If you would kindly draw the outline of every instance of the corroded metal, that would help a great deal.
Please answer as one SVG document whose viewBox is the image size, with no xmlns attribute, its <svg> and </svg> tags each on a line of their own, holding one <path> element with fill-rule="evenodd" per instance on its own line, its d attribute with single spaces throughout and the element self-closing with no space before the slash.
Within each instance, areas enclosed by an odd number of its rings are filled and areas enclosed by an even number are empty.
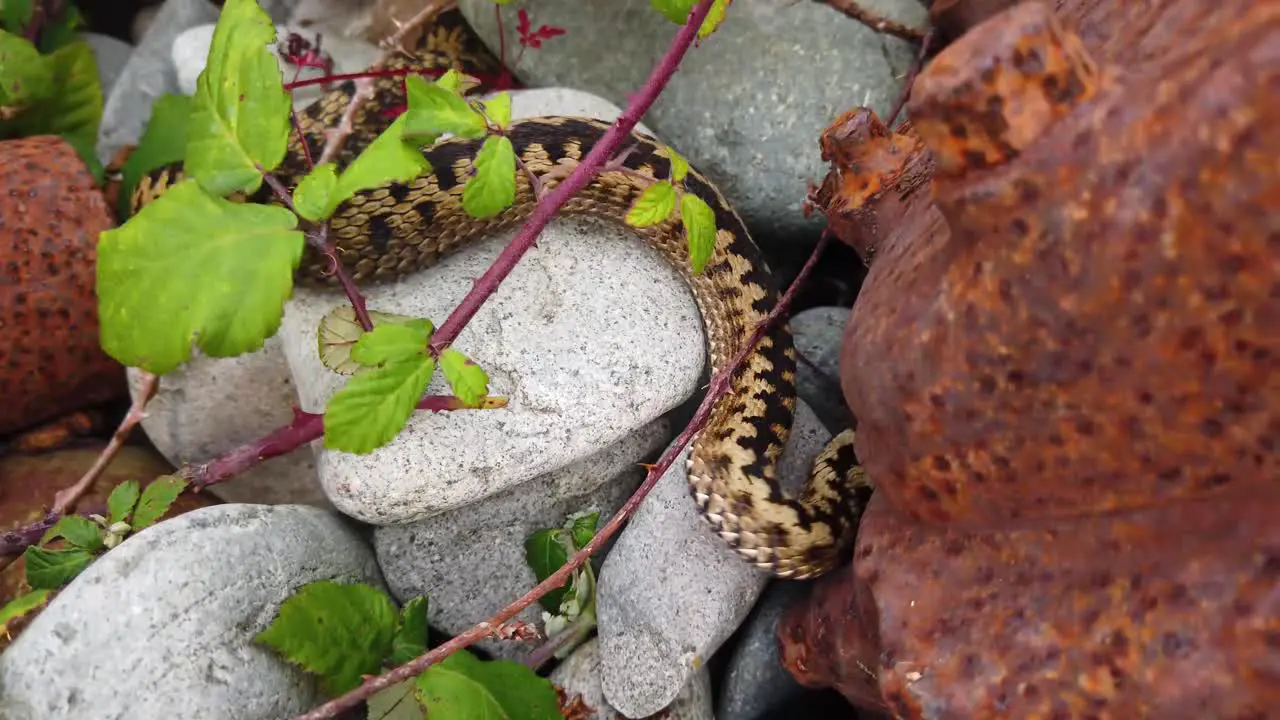
<svg viewBox="0 0 1280 720">
<path fill-rule="evenodd" d="M 991 17 L 946 48 L 920 76 L 909 104 L 916 131 L 939 167 L 928 191 L 915 191 L 901 228 L 876 228 L 877 252 L 847 326 L 840 367 L 846 400 L 858 419 L 858 453 L 877 490 L 861 521 L 853 569 L 833 579 L 779 626 L 787 667 L 804 683 L 834 686 L 862 708 L 887 703 L 900 718 L 1280 718 L 1280 344 L 1280 1 L 1178 0 L 1120 3 L 1062 0 L 1055 5 L 1029 1 Z M 847 164 L 821 203 L 830 220 L 868 197 L 841 198 Z M 869 132 L 865 153 L 892 144 Z M 843 148 L 832 164 L 859 157 L 858 149 Z M 879 696 L 868 698 L 866 670 L 868 664 Z"/>
</svg>

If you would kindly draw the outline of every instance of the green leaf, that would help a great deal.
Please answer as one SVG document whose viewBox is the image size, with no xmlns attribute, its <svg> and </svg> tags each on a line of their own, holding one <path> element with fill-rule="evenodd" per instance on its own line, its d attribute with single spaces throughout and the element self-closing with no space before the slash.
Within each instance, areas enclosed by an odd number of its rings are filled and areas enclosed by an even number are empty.
<svg viewBox="0 0 1280 720">
<path fill-rule="evenodd" d="M 715 0 L 707 16 L 699 30 L 698 35 L 699 39 L 705 38 L 714 32 L 722 22 L 725 16 L 727 10 L 732 0 Z"/>
<path fill-rule="evenodd" d="M 428 719 L 452 720 L 562 720 L 557 693 L 549 680 L 540 676 L 523 664 L 507 660 L 482 661 L 464 648 L 428 668 L 417 679 L 417 697 Z"/>
<path fill-rule="evenodd" d="M 31 20 L 33 8 L 33 0 L 3 0 L 0 4 L 0 28 L 9 33 L 21 35 Z M 4 63 L 0 63 L 1 69 Z"/>
<path fill-rule="evenodd" d="M 470 106 L 467 101 L 456 92 L 445 87 L 441 81 L 457 83 L 457 78 L 447 75 L 435 83 L 429 83 L 418 75 L 409 75 L 405 78 L 407 93 L 407 107 L 404 134 L 411 137 L 426 136 L 435 137 L 444 133 L 450 133 L 463 138 L 479 138 L 485 134 L 486 128 L 484 117 Z"/>
<path fill-rule="evenodd" d="M 183 179 L 121 227 L 101 233 L 98 249 L 97 282 L 102 347 L 120 363 L 162 376 L 190 358 L 192 340 L 210 357 L 229 357 L 256 350 L 277 331 L 304 246 L 304 235 L 295 228 L 297 217 L 282 207 L 233 202 L 205 194 L 195 180 Z"/>
<path fill-rule="evenodd" d="M 668 19 L 678 25 L 686 25 L 697 0 L 650 0 L 652 6 Z M 723 19 L 726 9 L 731 0 L 716 0 L 699 30 L 699 38 L 705 37 L 712 33 Z"/>
<path fill-rule="evenodd" d="M 52 76 L 49 81 L 57 91 L 33 103 L 6 130 L 24 136 L 47 134 L 62 136 L 75 150 L 96 177 L 101 178 L 101 166 L 96 156 L 95 147 L 104 102 L 96 59 L 91 47 L 83 40 L 76 40 L 45 57 Z"/>
<path fill-rule="evenodd" d="M 365 332 L 356 319 L 354 309 L 349 305 L 339 305 L 324 316 L 321 321 L 318 332 L 318 350 L 321 361 L 329 370 L 342 375 L 351 375 L 365 367 L 351 358 L 351 349 Z M 367 311 L 375 328 L 382 324 L 403 322 L 415 319 L 410 316 L 374 311 Z"/>
<path fill-rule="evenodd" d="M 681 197 L 681 215 L 686 233 L 691 264 L 694 274 L 700 273 L 714 252 L 716 235 L 715 217 L 714 212 L 706 202 L 691 193 L 684 193 Z"/>
<path fill-rule="evenodd" d="M 63 6 L 63 11 L 44 27 L 41 33 L 40 42 L 40 50 L 46 54 L 54 52 L 70 44 L 78 39 L 76 33 L 86 25 L 83 17 L 76 6 L 68 4 Z"/>
<path fill-rule="evenodd" d="M 391 665 L 398 666 L 404 664 L 425 653 L 428 649 L 427 598 L 420 596 L 412 599 L 402 607 L 399 628 L 394 639 L 390 661 Z"/>
<path fill-rule="evenodd" d="M 641 228 L 651 226 L 664 221 L 671 217 L 675 211 L 677 195 L 671 182 L 663 180 L 654 183 L 646 188 L 633 204 L 626 216 L 626 223 L 634 227 Z"/>
<path fill-rule="evenodd" d="M 59 519 L 57 523 L 44 534 L 39 544 L 44 545 L 59 537 L 64 538 L 73 546 L 92 552 L 103 548 L 102 528 L 87 518 L 76 515 L 66 515 Z"/>
<path fill-rule="evenodd" d="M 198 78 L 190 122 L 186 169 L 210 195 L 225 196 L 236 191 L 255 192 L 263 182 L 259 165 L 266 171 L 274 170 L 284 157 L 290 126 L 290 96 L 283 88 L 279 63 L 267 47 L 275 43 L 276 33 L 272 21 L 256 0 L 226 0 L 213 34 L 206 67 Z"/>
<path fill-rule="evenodd" d="M 370 696 L 367 702 L 368 711 L 367 720 L 426 720 L 414 696 L 416 680 L 412 678 L 395 684 Z"/>
<path fill-rule="evenodd" d="M 160 167 L 184 160 L 187 144 L 188 122 L 191 111 L 191 96 L 167 93 L 158 98 L 154 104 L 146 128 L 137 145 L 121 168 L 122 177 L 118 208 L 119 217 L 128 217 L 130 212 L 130 198 L 140 179 L 148 173 Z"/>
<path fill-rule="evenodd" d="M 39 589 L 19 596 L 0 608 L 0 634 L 6 633 L 10 622 L 26 615 L 35 610 L 45 603 L 52 591 L 48 589 Z"/>
<path fill-rule="evenodd" d="M 107 503 L 108 507 L 108 524 L 113 524 L 117 522 L 128 522 L 140 495 L 140 487 L 137 480 L 128 480 L 116 486 L 109 495 Z"/>
<path fill-rule="evenodd" d="M 0 30 L 0 117 L 6 117 L 25 111 L 31 104 L 52 96 L 56 91 L 54 66 L 50 58 L 41 55 L 34 45 L 21 36 Z"/>
<path fill-rule="evenodd" d="M 335 164 L 330 161 L 316 167 L 299 182 L 293 193 L 293 201 L 298 214 L 306 219 L 317 222 L 327 219 L 337 204 L 330 204 L 337 187 L 338 177 Z"/>
<path fill-rule="evenodd" d="M 434 328 L 429 320 L 414 319 L 403 323 L 391 323 L 374 326 L 374 330 L 362 334 L 351 349 L 351 358 L 362 365 L 373 367 L 388 363 L 411 359 L 426 352 Z"/>
<path fill-rule="evenodd" d="M 450 347 L 445 349 L 440 355 L 439 362 L 444 375 L 457 397 L 468 407 L 480 407 L 488 391 L 489 378 L 483 369 L 460 352 Z"/>
<path fill-rule="evenodd" d="M 34 589 L 56 589 L 71 581 L 93 561 L 93 555 L 84 549 L 74 548 L 52 550 L 30 545 L 23 553 L 28 584 Z"/>
<path fill-rule="evenodd" d="M 526 562 L 535 575 L 539 584 L 562 567 L 568 560 L 569 555 L 563 543 L 562 531 L 558 529 L 544 529 L 533 532 L 526 540 L 524 544 Z M 564 584 L 544 595 L 539 602 L 545 610 L 553 614 L 558 613 L 571 581 L 567 580 Z"/>
<path fill-rule="evenodd" d="M 570 532 L 575 550 L 581 550 L 594 536 L 597 530 L 600 514 L 598 511 L 574 518 L 570 528 Z"/>
<path fill-rule="evenodd" d="M 131 525 L 134 533 L 154 524 L 169 510 L 172 504 L 187 485 L 186 480 L 176 475 L 166 475 L 155 479 L 143 489 L 140 500 L 135 511 Z"/>
<path fill-rule="evenodd" d="M 682 182 L 687 175 L 689 170 L 689 162 L 672 148 L 668 146 L 660 149 L 660 154 L 668 158 L 670 162 L 670 179 L 676 183 Z"/>
<path fill-rule="evenodd" d="M 404 137 L 405 117 L 402 113 L 397 119 L 358 155 L 339 177 L 330 199 L 325 216 L 329 215 L 342 203 L 361 190 L 379 187 L 391 182 L 407 183 L 420 175 L 431 171 L 431 166 L 420 148 L 422 141 L 410 141 Z"/>
<path fill-rule="evenodd" d="M 469 179 L 464 187 L 462 201 L 464 210 L 474 218 L 485 219 L 495 216 L 514 203 L 516 187 L 515 170 L 515 153 L 511 142 L 506 136 L 488 136 L 474 159 L 475 175 Z"/>
<path fill-rule="evenodd" d="M 366 454 L 386 444 L 401 431 L 430 382 L 435 368 L 434 361 L 428 353 L 394 362 L 356 374 L 329 401 L 324 416 L 324 443 L 326 448 L 358 454 Z"/>
<path fill-rule="evenodd" d="M 511 95 L 507 92 L 500 92 L 488 100 L 483 103 L 486 114 L 492 122 L 502 129 L 506 129 L 510 123 L 511 119 Z"/>
<path fill-rule="evenodd" d="M 340 584 L 330 580 L 321 580 L 307 584 L 282 604 L 278 615 L 269 627 L 254 639 L 273 648 L 287 660 L 320 677 L 325 692 L 330 695 L 342 694 L 358 686 L 364 674 L 378 674 L 383 659 L 390 650 L 396 629 L 396 608 L 384 592 L 364 584 Z"/>
</svg>

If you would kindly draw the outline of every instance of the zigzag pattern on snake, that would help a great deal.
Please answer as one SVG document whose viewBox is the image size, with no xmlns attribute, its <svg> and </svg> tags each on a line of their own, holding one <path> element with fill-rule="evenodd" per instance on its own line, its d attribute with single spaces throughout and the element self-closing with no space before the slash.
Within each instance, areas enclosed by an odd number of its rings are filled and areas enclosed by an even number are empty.
<svg viewBox="0 0 1280 720">
<path fill-rule="evenodd" d="M 721 538 L 752 564 L 782 578 L 808 578 L 824 573 L 844 560 L 871 489 L 854 453 L 852 430 L 836 436 L 816 459 L 806 485 L 796 497 L 789 497 L 778 484 L 776 469 L 792 425 L 795 402 L 795 355 L 789 329 L 779 322 L 748 357 L 691 447 L 687 478 L 697 507 Z M 345 267 L 359 283 L 392 281 L 429 266 L 460 246 L 523 222 L 536 203 L 528 177 L 518 170 L 515 205 L 489 221 L 472 218 L 461 207 L 462 190 L 482 141 L 453 138 L 423 149 L 433 169 L 412 181 L 361 192 L 341 206 L 332 218 L 330 236 Z M 702 274 L 692 274 L 680 223 L 668 221 L 645 229 L 631 228 L 678 269 L 690 287 L 704 320 L 713 373 L 733 358 L 778 301 L 778 291 L 761 254 L 738 217 L 715 186 L 694 168 L 690 170 L 683 187 L 708 203 L 716 215 L 716 247 Z M 609 124 L 588 118 L 546 117 L 514 121 L 507 132 L 519 158 L 548 190 L 562 180 L 597 142 Z M 561 208 L 561 213 L 593 215 L 623 224 L 627 210 L 648 184 L 643 178 L 666 179 L 671 169 L 655 138 L 633 132 L 623 171 L 605 171 Z M 435 19 L 411 51 L 386 62 L 384 68 L 415 70 L 457 69 L 470 75 L 497 74 L 498 62 L 452 11 Z M 340 170 L 393 121 L 389 109 L 406 102 L 400 77 L 378 78 L 372 98 L 352 118 L 355 130 L 336 159 Z M 337 126 L 356 86 L 348 80 L 299 113 L 299 127 L 312 157 L 318 157 L 326 140 L 325 129 Z M 180 163 L 155 170 L 141 181 L 131 197 L 134 212 L 175 183 L 182 173 Z M 294 133 L 288 156 L 275 174 L 290 188 L 308 171 L 299 133 Z M 326 260 L 308 249 L 297 274 L 300 284 L 333 286 Z M 265 187 L 248 201 L 277 202 Z"/>
</svg>

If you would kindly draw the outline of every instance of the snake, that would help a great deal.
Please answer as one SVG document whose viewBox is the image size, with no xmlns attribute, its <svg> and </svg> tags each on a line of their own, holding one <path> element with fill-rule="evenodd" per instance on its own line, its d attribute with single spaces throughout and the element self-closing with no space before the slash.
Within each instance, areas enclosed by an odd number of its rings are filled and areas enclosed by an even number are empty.
<svg viewBox="0 0 1280 720">
<path fill-rule="evenodd" d="M 858 459 L 852 429 L 839 432 L 818 452 L 802 487 L 795 494 L 783 491 L 777 468 L 793 424 L 796 402 L 796 354 L 788 323 L 776 322 L 765 332 L 740 365 L 693 440 L 685 464 L 689 489 L 698 511 L 725 543 L 750 564 L 780 579 L 809 579 L 838 567 L 850 553 L 857 523 L 873 489 Z M 504 130 L 520 160 L 514 204 L 493 218 L 477 219 L 463 210 L 462 191 L 483 140 L 449 136 L 421 149 L 432 168 L 407 182 L 392 182 L 354 194 L 331 215 L 329 235 L 339 261 L 356 283 L 394 282 L 431 266 L 463 246 L 525 222 L 539 199 L 530 175 L 537 177 L 544 193 L 553 189 L 591 150 L 611 124 L 590 117 L 548 116 L 513 120 Z M 632 130 L 620 162 L 607 167 L 562 206 L 560 213 L 612 220 L 637 235 L 675 267 L 691 291 L 703 321 L 712 373 L 718 373 L 735 358 L 779 301 L 780 293 L 761 251 L 719 189 L 695 167 L 689 167 L 681 187 L 710 205 L 715 218 L 715 247 L 700 273 L 692 272 L 688 248 L 678 218 L 638 229 L 624 223 L 627 211 L 650 183 L 671 178 L 671 162 L 657 138 Z M 420 73 L 429 78 L 451 68 L 472 77 L 497 76 L 502 66 L 454 8 L 431 19 L 415 42 L 407 42 L 372 68 L 384 70 L 361 90 L 353 78 L 332 84 L 318 99 L 296 113 L 285 158 L 273 173 L 287 188 L 295 187 L 322 151 L 332 129 L 346 122 L 352 131 L 333 158 L 339 172 L 394 121 L 395 109 L 406 106 L 403 73 Z M 137 213 L 184 177 L 181 160 L 146 172 L 130 194 L 130 213 Z M 333 260 L 308 247 L 295 273 L 295 282 L 304 286 L 335 287 Z M 241 201 L 279 203 L 266 185 Z M 364 103 L 351 103 L 357 91 L 367 94 Z"/>
</svg>

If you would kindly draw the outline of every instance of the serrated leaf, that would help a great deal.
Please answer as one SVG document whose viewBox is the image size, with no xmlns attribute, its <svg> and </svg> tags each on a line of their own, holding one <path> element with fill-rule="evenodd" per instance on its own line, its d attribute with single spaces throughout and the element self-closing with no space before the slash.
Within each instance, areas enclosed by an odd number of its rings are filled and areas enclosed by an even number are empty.
<svg viewBox="0 0 1280 720">
<path fill-rule="evenodd" d="M 335 164 L 330 161 L 316 167 L 301 179 L 293 192 L 293 203 L 299 215 L 316 223 L 327 219 L 337 204 L 330 204 L 337 188 L 338 176 Z"/>
<path fill-rule="evenodd" d="M 439 362 L 443 373 L 454 393 L 466 406 L 475 408 L 481 406 L 488 391 L 489 378 L 483 369 L 460 352 L 450 347 L 445 349 L 440 355 Z"/>
<path fill-rule="evenodd" d="M 544 529 L 533 532 L 526 540 L 524 546 L 526 562 L 540 583 L 557 571 L 567 562 L 569 556 L 562 539 L 563 532 L 558 529 Z M 552 614 L 557 613 L 568 589 L 570 580 L 566 580 L 561 586 L 546 593 L 539 601 L 543 608 Z"/>
<path fill-rule="evenodd" d="M 401 323 L 388 323 L 374 326 L 374 330 L 362 334 L 351 349 L 351 359 L 362 365 L 372 367 L 413 358 L 426 352 L 434 328 L 429 320 L 415 318 Z"/>
<path fill-rule="evenodd" d="M 55 91 L 53 62 L 48 57 L 42 56 L 34 45 L 21 36 L 0 30 L 0 112 L 0 117 L 5 117 L 25 111 L 31 104 L 53 95 Z"/>
<path fill-rule="evenodd" d="M 356 317 L 354 310 L 350 305 L 340 305 L 329 312 L 322 318 L 318 331 L 318 350 L 321 361 L 329 370 L 342 375 L 350 375 L 365 367 L 350 357 L 351 349 L 364 332 Z M 410 316 L 369 310 L 368 313 L 375 328 L 382 324 L 403 322 L 415 319 Z"/>
<path fill-rule="evenodd" d="M 679 25 L 686 25 L 697 0 L 650 0 L 652 6 L 669 20 Z M 716 0 L 699 30 L 698 34 L 700 38 L 705 37 L 713 32 L 723 19 L 726 7 L 731 0 Z"/>
<path fill-rule="evenodd" d="M 733 0 L 715 0 L 707 16 L 699 30 L 698 35 L 699 39 L 705 38 L 714 32 L 722 22 L 729 6 Z"/>
<path fill-rule="evenodd" d="M 664 221 L 671 217 L 675 211 L 677 195 L 671 182 L 664 180 L 654 183 L 646 188 L 633 204 L 626 216 L 626 224 L 639 228 L 648 227 Z"/>
<path fill-rule="evenodd" d="M 379 187 L 391 182 L 407 183 L 420 175 L 431 171 L 431 165 L 421 150 L 421 146 L 435 141 L 435 137 L 410 140 L 404 137 L 405 115 L 401 114 L 395 121 L 366 147 L 339 177 L 330 199 L 326 217 L 342 203 L 361 190 Z"/>
<path fill-rule="evenodd" d="M 426 597 L 418 596 L 406 603 L 401 610 L 399 628 L 394 639 L 390 663 L 395 666 L 403 665 L 428 651 L 428 627 L 427 616 L 428 602 Z"/>
<path fill-rule="evenodd" d="M 426 720 L 414 696 L 416 685 L 416 679 L 410 679 L 395 684 L 370 696 L 367 702 L 368 710 L 367 720 Z"/>
<path fill-rule="evenodd" d="M 142 492 L 131 522 L 132 530 L 136 532 L 152 525 L 168 512 L 172 504 L 187 486 L 187 481 L 176 475 L 166 475 L 156 479 L 146 486 Z"/>
<path fill-rule="evenodd" d="M 92 552 L 103 548 L 102 528 L 87 518 L 76 515 L 65 515 L 58 520 L 56 524 L 47 531 L 41 539 L 39 544 L 44 545 L 59 537 L 66 539 L 73 546 Z"/>
<path fill-rule="evenodd" d="M 329 579 L 308 583 L 281 605 L 278 615 L 268 628 L 257 635 L 254 639 L 273 648 L 287 660 L 320 677 L 322 688 L 331 696 L 347 692 L 361 683 L 363 674 L 378 674 L 384 657 L 390 651 L 396 628 L 396 611 L 394 605 L 384 592 L 364 584 L 339 584 Z"/>
<path fill-rule="evenodd" d="M 464 187 L 462 201 L 464 210 L 475 218 L 486 219 L 497 215 L 514 203 L 516 189 L 515 168 L 515 153 L 511 142 L 506 136 L 489 136 L 485 140 L 474 161 L 475 175 L 469 179 Z"/>
<path fill-rule="evenodd" d="M 275 170 L 285 155 L 290 127 L 290 95 L 284 90 L 278 61 L 269 49 L 276 39 L 275 26 L 256 0 L 226 0 L 213 34 L 206 67 L 198 77 L 189 130 L 189 142 L 186 154 L 186 170 L 209 193 L 221 197 L 237 191 L 255 192 L 263 182 L 259 165 L 266 171 Z"/>
<path fill-rule="evenodd" d="M 194 180 L 186 179 L 175 185 L 122 226 L 102 233 L 98 248 L 97 280 L 102 348 L 121 363 L 163 376 L 191 358 L 193 341 L 210 357 L 229 357 L 256 350 L 277 331 L 304 246 L 304 235 L 295 228 L 297 217 L 282 207 L 233 202 L 206 194 Z"/>
<path fill-rule="evenodd" d="M 417 356 L 369 369 L 354 376 L 330 400 L 324 413 L 324 443 L 326 448 L 358 454 L 366 454 L 388 443 L 401 431 L 429 384 L 436 365 L 428 353 Z"/>
<path fill-rule="evenodd" d="M 56 589 L 68 583 L 93 562 L 94 555 L 81 548 L 71 548 L 52 550 L 32 545 L 28 547 L 23 554 L 28 584 L 34 589 Z"/>
<path fill-rule="evenodd" d="M 191 96 L 167 93 L 158 98 L 154 104 L 143 135 L 121 169 L 122 178 L 117 211 L 121 217 L 129 217 L 130 198 L 140 179 L 148 173 L 157 168 L 182 161 L 185 156 L 187 144 L 188 122 L 191 109 Z"/>
<path fill-rule="evenodd" d="M 676 152 L 673 148 L 666 146 L 661 149 L 660 154 L 668 158 L 670 162 L 670 179 L 676 183 L 682 182 L 687 175 L 689 170 L 689 163 L 683 156 Z"/>
<path fill-rule="evenodd" d="M 512 110 L 511 97 L 508 92 L 499 92 L 491 98 L 483 103 L 485 111 L 490 120 L 500 128 L 506 129 L 510 123 Z"/>
<path fill-rule="evenodd" d="M 420 76 L 408 75 L 405 79 L 407 94 L 407 111 L 403 114 L 406 118 L 404 129 L 405 136 L 414 138 L 422 136 L 434 137 L 444 133 L 450 133 L 463 138 L 478 138 L 486 134 L 485 118 L 469 105 L 467 101 L 456 92 L 448 89 L 439 83 L 429 83 Z M 450 80 L 456 83 L 457 77 Z"/>
<path fill-rule="evenodd" d="M 3 0 L 0 4 L 0 28 L 9 33 L 17 35 L 21 35 L 31 20 L 33 8 L 33 0 Z M 0 63 L 1 68 L 4 63 Z"/>
<path fill-rule="evenodd" d="M 140 496 L 140 487 L 137 480 L 129 480 L 119 484 L 113 489 L 108 498 L 108 524 L 113 524 L 117 522 L 128 522 L 138 500 Z"/>
<path fill-rule="evenodd" d="M 597 511 L 580 517 L 574 518 L 570 527 L 570 532 L 575 550 L 581 550 L 594 536 L 597 530 L 600 513 Z"/>
<path fill-rule="evenodd" d="M 691 193 L 684 193 L 681 197 L 681 215 L 686 234 L 691 265 L 694 274 L 700 274 L 715 250 L 716 229 L 714 212 L 706 202 Z"/>
<path fill-rule="evenodd" d="M 88 43 L 77 40 L 44 57 L 50 76 L 48 81 L 56 91 L 36 100 L 6 128 L 6 132 L 13 132 L 22 135 L 50 134 L 63 136 L 90 167 L 98 162 L 92 148 L 96 141 L 104 103 L 96 58 Z M 0 68 L 5 61 L 0 57 Z M 1 99 L 0 106 L 6 105 Z"/>
<path fill-rule="evenodd" d="M 48 589 L 40 589 L 18 596 L 0 608 L 0 633 L 7 632 L 8 624 L 14 620 L 24 616 L 37 609 L 45 603 L 52 591 Z"/>
<path fill-rule="evenodd" d="M 464 648 L 428 668 L 417 679 L 417 697 L 427 718 L 441 720 L 562 720 L 557 693 L 550 680 L 539 676 L 531 669 L 523 664 L 507 660 L 482 661 Z"/>
</svg>

